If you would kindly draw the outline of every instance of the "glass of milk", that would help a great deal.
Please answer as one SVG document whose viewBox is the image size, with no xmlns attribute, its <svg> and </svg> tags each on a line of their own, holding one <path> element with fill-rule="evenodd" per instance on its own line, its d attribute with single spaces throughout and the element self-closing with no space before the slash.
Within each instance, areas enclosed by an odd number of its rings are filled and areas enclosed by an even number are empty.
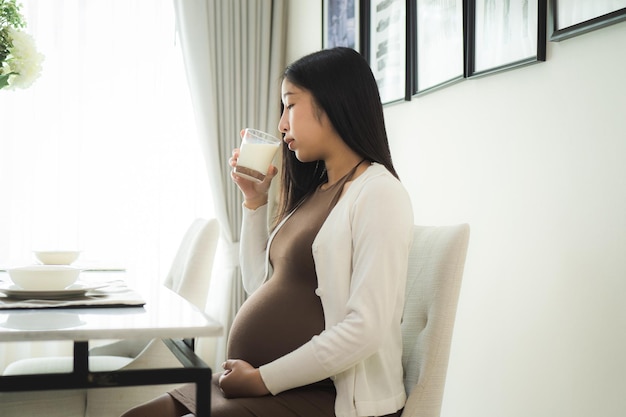
<svg viewBox="0 0 626 417">
<path fill-rule="evenodd" d="M 240 176 L 260 183 L 264 180 L 270 165 L 279 147 L 281 140 L 267 133 L 254 129 L 246 128 L 243 135 L 237 164 L 234 169 L 235 173 Z"/>
</svg>

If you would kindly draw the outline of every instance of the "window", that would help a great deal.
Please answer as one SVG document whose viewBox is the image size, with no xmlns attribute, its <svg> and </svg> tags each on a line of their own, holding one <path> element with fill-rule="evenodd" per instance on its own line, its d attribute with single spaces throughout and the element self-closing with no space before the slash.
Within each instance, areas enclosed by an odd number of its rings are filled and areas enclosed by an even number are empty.
<svg viewBox="0 0 626 417">
<path fill-rule="evenodd" d="M 78 262 L 128 267 L 130 284 L 136 279 L 162 282 L 165 276 L 185 230 L 195 217 L 212 217 L 213 209 L 208 181 L 196 133 L 182 59 L 175 37 L 175 16 L 171 0 L 22 0 L 22 11 L 27 22 L 27 31 L 34 37 L 38 50 L 45 55 L 41 77 L 28 90 L 0 91 L 0 189 L 2 193 L 0 208 L 0 264 L 33 263 L 32 250 L 39 248 L 79 248 L 82 252 Z"/>
</svg>

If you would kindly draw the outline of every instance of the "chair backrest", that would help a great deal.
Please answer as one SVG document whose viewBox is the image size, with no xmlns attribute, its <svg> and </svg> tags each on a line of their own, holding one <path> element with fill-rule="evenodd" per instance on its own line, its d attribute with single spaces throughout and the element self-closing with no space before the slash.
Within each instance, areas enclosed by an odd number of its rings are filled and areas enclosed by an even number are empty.
<svg viewBox="0 0 626 417">
<path fill-rule="evenodd" d="M 213 265 L 220 232 L 218 220 L 214 219 L 208 220 L 199 218 L 194 220 L 187 230 L 182 240 L 169 272 L 164 282 L 165 286 L 176 292 L 200 309 L 204 311 L 208 293 Z"/>
<path fill-rule="evenodd" d="M 469 227 L 466 223 L 461 225 L 434 227 L 414 226 L 414 239 L 409 257 L 406 298 L 402 324 L 404 381 L 408 397 L 402 417 L 438 417 L 440 413 L 447 370 L 453 329 L 469 239 Z"/>
</svg>

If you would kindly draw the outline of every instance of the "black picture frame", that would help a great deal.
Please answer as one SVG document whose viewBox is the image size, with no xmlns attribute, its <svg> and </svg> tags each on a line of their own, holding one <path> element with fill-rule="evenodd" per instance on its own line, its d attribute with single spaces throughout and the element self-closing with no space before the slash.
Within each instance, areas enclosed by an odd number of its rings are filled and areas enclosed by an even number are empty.
<svg viewBox="0 0 626 417">
<path fill-rule="evenodd" d="M 546 50 L 547 0 L 530 0 L 522 2 L 503 0 L 467 0 L 466 21 L 467 30 L 466 47 L 466 76 L 469 78 L 482 76 L 544 61 L 546 60 Z"/>
<path fill-rule="evenodd" d="M 408 52 L 409 48 L 408 39 L 408 12 L 407 8 L 410 1 L 404 0 L 363 0 L 361 4 L 362 53 L 368 62 L 376 79 L 383 104 L 388 104 L 411 99 Z"/>
<path fill-rule="evenodd" d="M 622 1 L 608 0 L 595 0 L 591 1 L 585 0 L 550 0 L 549 7 L 550 41 L 558 42 L 567 39 L 626 20 L 626 0 Z"/>
<path fill-rule="evenodd" d="M 322 9 L 322 41 L 323 49 L 333 48 L 339 46 L 348 47 L 360 51 L 362 39 L 361 38 L 361 26 L 360 5 L 363 0 L 323 0 Z"/>
<path fill-rule="evenodd" d="M 410 54 L 412 74 L 412 95 L 422 95 L 443 88 L 465 79 L 465 0 L 415 0 L 411 2 L 410 13 L 410 42 L 412 49 Z"/>
</svg>

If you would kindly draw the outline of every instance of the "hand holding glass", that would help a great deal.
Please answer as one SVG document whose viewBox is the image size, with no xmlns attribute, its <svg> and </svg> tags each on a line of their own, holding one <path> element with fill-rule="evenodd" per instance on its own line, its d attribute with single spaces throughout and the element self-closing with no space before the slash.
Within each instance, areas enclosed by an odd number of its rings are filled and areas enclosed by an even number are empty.
<svg viewBox="0 0 626 417">
<path fill-rule="evenodd" d="M 264 132 L 254 129 L 246 128 L 243 135 L 238 159 L 234 171 L 237 175 L 260 183 L 264 181 L 270 165 L 279 147 L 281 140 Z"/>
</svg>

